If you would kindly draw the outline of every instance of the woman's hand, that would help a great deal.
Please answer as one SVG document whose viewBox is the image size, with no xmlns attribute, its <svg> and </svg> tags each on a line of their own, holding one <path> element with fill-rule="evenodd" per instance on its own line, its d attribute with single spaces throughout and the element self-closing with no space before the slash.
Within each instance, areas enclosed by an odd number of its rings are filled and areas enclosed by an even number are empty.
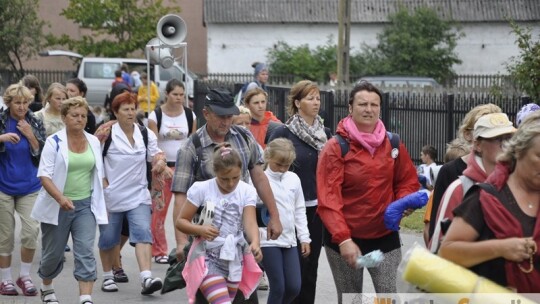
<svg viewBox="0 0 540 304">
<path fill-rule="evenodd" d="M 72 210 L 74 209 L 74 205 L 72 201 L 68 198 L 65 196 L 63 196 L 58 200 L 57 201 L 60 206 L 60 208 L 67 211 Z"/>
<path fill-rule="evenodd" d="M 352 240 L 348 240 L 343 243 L 339 246 L 341 256 L 343 257 L 349 266 L 356 269 L 357 259 L 361 254 L 361 252 L 359 248 Z"/>
<path fill-rule="evenodd" d="M 219 230 L 215 227 L 210 225 L 203 225 L 198 229 L 200 230 L 199 235 L 201 237 L 205 240 L 210 241 L 214 240 L 219 234 Z"/>
<path fill-rule="evenodd" d="M 259 263 L 262 261 L 263 257 L 263 255 L 260 247 L 259 244 L 251 243 L 250 246 L 250 250 L 254 257 L 257 263 Z"/>
<path fill-rule="evenodd" d="M 524 260 L 529 258 L 535 251 L 536 247 L 535 242 L 528 238 L 509 238 L 500 240 L 498 249 L 500 256 L 507 260 L 515 262 L 521 262 Z"/>
<path fill-rule="evenodd" d="M 9 142 L 13 144 L 17 144 L 20 140 L 20 137 L 15 133 L 6 133 L 1 135 L 0 136 L 0 142 Z"/>
<path fill-rule="evenodd" d="M 17 128 L 26 138 L 30 138 L 34 136 L 32 131 L 32 127 L 28 123 L 26 120 L 22 119 L 20 120 L 19 120 L 17 124 Z"/>
<path fill-rule="evenodd" d="M 310 248 L 310 244 L 308 243 L 301 243 L 301 251 L 302 257 L 306 258 L 307 257 L 309 256 L 311 251 Z"/>
</svg>

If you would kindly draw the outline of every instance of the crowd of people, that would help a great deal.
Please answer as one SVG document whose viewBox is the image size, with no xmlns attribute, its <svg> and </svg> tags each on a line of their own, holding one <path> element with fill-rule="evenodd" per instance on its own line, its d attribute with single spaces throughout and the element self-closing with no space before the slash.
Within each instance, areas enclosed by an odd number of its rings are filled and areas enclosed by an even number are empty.
<svg viewBox="0 0 540 304">
<path fill-rule="evenodd" d="M 117 72 L 106 104 L 93 112 L 84 97 L 88 88 L 79 78 L 50 85 L 43 96 L 37 77 L 30 75 L 6 89 L 3 98 L 6 107 L 0 115 L 0 295 L 41 296 L 42 303 L 59 304 L 53 281 L 62 273 L 66 250 L 73 251 L 74 264 L 73 275 L 78 284 L 81 304 L 91 304 L 94 282 L 99 281 L 101 292 L 118 292 L 120 282 L 128 282 L 121 260 L 122 245 L 128 241 L 134 247 L 142 295 L 150 295 L 161 289 L 164 282 L 152 272 L 152 263 L 169 264 L 169 250 L 165 230 L 174 229 L 175 244 L 170 246 L 178 261 L 186 262 L 182 272 L 190 303 L 258 303 L 257 289 L 263 277 L 268 277 L 269 288 L 268 303 L 315 303 L 320 254 L 323 246 L 341 304 L 345 293 L 363 293 L 364 268 L 357 263 L 361 257 L 380 250 L 384 259 L 376 266 L 367 268 L 377 293 L 398 293 L 398 266 L 402 260 L 400 232 L 387 226 L 384 215 L 391 205 L 422 190 L 431 193 L 425 217 L 425 245 L 434 253 L 518 293 L 540 292 L 540 226 L 537 221 L 540 199 L 540 112 L 535 104 L 526 105 L 519 111 L 515 126 L 501 108 L 491 103 L 472 108 L 462 121 L 458 136 L 448 147 L 443 166 L 437 163 L 437 150 L 428 144 L 421 149 L 422 166 L 415 167 L 404 143 L 397 134 L 389 132 L 380 118 L 382 92 L 368 81 L 356 84 L 349 94 L 349 114 L 338 123 L 335 136 L 322 122 L 319 86 L 305 79 L 292 85 L 288 98 L 289 118 L 282 123 L 267 107 L 269 102 L 267 90 L 268 68 L 264 63 L 254 63 L 254 77 L 236 97 L 226 89 L 216 88 L 208 91 L 201 111 L 206 123 L 197 129 L 197 116 L 187 102 L 185 84 L 172 78 L 162 92 L 164 102 L 158 103 L 161 94 L 153 82 L 147 84 L 145 72 L 133 76 L 125 67 Z M 15 248 L 15 212 L 21 219 L 20 267 L 16 280 L 12 275 L 12 254 Z M 40 243 L 41 257 L 37 274 L 42 282 L 34 285 L 32 263 Z M 174 223 L 174 227 L 164 226 L 170 204 Z M 94 253 L 96 241 L 102 268 L 100 278 Z M 405 206 L 397 221 L 415 211 Z M 70 235 L 73 249 L 67 246 Z"/>
</svg>

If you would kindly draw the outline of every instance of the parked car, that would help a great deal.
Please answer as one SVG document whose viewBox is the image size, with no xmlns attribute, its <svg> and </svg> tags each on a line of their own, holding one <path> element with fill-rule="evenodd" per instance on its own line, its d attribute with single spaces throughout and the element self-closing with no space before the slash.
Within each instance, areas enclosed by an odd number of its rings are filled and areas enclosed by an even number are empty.
<svg viewBox="0 0 540 304">
<path fill-rule="evenodd" d="M 357 82 L 367 81 L 379 87 L 422 87 L 420 88 L 429 87 L 439 87 L 440 85 L 435 79 L 428 77 L 406 76 L 369 76 L 360 78 Z"/>
<path fill-rule="evenodd" d="M 126 63 L 130 71 L 136 70 L 140 72 L 147 71 L 147 60 L 134 58 L 113 58 L 85 57 L 79 54 L 73 52 L 58 50 L 48 50 L 40 53 L 40 56 L 65 56 L 80 59 L 80 63 L 75 76 L 79 78 L 85 82 L 88 88 L 88 92 L 86 98 L 89 103 L 93 105 L 102 105 L 108 93 L 110 92 L 112 83 L 115 77 L 114 72 L 120 69 L 121 65 Z M 156 84 L 160 91 L 161 99 L 165 96 L 164 92 L 167 82 L 174 78 L 178 79 L 184 82 L 186 86 L 186 96 L 194 93 L 194 80 L 198 79 L 195 74 L 189 71 L 186 73 L 184 67 L 175 62 L 171 68 L 165 69 L 158 65 L 154 65 L 150 64 L 150 77 Z"/>
</svg>

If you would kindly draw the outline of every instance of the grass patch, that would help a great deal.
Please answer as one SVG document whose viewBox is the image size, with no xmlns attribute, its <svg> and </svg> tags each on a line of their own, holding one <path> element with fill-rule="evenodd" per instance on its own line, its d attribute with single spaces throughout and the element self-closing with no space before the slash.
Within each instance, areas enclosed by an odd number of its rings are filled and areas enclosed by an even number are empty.
<svg viewBox="0 0 540 304">
<path fill-rule="evenodd" d="M 423 232 L 424 226 L 424 221 L 425 207 L 423 207 L 423 208 L 415 210 L 410 216 L 402 218 L 401 222 L 400 224 L 401 228 L 409 230 L 420 233 Z"/>
</svg>

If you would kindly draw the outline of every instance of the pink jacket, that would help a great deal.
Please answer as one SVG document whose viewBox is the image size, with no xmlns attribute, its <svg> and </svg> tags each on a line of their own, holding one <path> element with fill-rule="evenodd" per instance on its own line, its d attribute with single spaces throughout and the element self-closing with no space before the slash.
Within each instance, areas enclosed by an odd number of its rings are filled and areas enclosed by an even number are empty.
<svg viewBox="0 0 540 304">
<path fill-rule="evenodd" d="M 190 251 L 189 251 L 186 264 L 182 272 L 182 274 L 186 282 L 186 292 L 190 303 L 194 303 L 195 301 L 196 294 L 204 278 L 207 274 L 208 270 L 205 262 L 206 250 L 205 242 L 200 238 L 196 238 L 193 242 Z M 262 276 L 262 272 L 254 258 L 250 252 L 244 252 L 243 259 L 242 278 L 239 285 L 239 289 L 244 295 L 246 299 L 254 292 L 258 285 L 259 281 Z"/>
</svg>

